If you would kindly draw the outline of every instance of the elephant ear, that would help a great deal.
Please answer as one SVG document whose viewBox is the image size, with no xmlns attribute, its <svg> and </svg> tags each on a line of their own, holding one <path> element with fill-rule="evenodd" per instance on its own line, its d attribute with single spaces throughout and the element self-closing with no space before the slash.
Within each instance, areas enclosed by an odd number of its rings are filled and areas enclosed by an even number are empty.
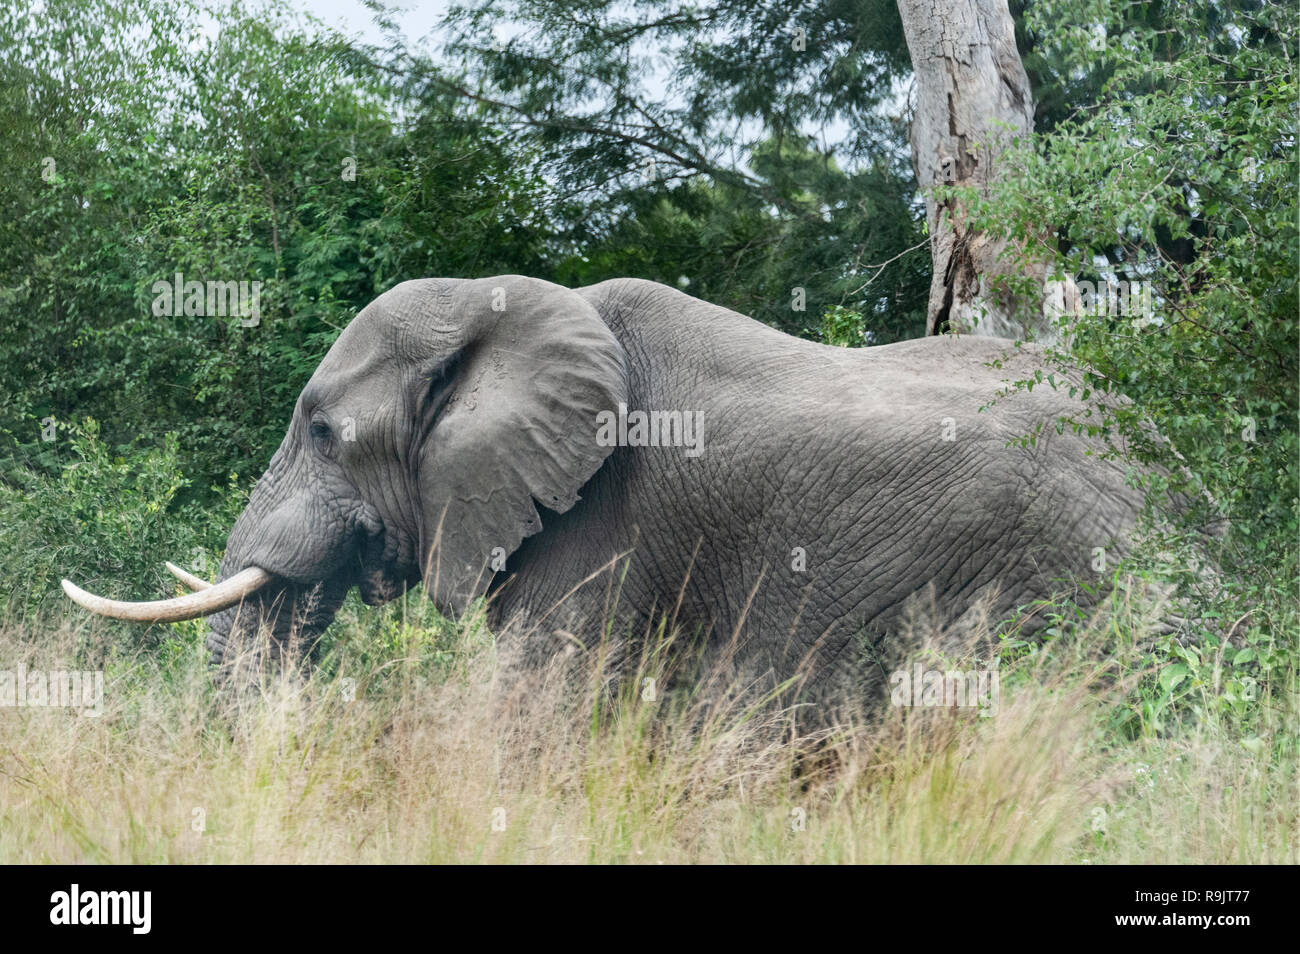
<svg viewBox="0 0 1300 954">
<path fill-rule="evenodd" d="M 458 614 L 485 589 L 492 576 L 525 538 L 543 529 L 536 504 L 563 514 L 578 501 L 578 490 L 594 474 L 614 448 L 597 444 L 597 415 L 627 401 L 627 370 L 624 350 L 591 305 L 573 291 L 540 280 L 509 276 L 443 285 L 432 323 L 436 366 L 428 369 L 422 416 L 431 420 L 418 451 L 418 484 L 420 493 L 422 568 L 426 590 L 443 611 Z"/>
</svg>

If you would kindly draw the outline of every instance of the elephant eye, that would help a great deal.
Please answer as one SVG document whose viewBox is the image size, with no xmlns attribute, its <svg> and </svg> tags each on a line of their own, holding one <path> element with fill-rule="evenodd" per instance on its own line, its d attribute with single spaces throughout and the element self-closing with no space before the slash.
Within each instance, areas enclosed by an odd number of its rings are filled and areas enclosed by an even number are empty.
<svg viewBox="0 0 1300 954">
<path fill-rule="evenodd" d="M 328 442 L 331 437 L 331 430 L 328 424 L 322 421 L 315 421 L 311 423 L 310 434 L 315 441 L 322 443 Z"/>
</svg>

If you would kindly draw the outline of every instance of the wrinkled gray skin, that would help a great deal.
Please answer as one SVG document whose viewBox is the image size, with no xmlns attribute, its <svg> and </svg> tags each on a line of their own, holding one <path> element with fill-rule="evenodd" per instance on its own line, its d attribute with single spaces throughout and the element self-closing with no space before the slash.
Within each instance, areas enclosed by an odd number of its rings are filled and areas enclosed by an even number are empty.
<svg viewBox="0 0 1300 954">
<path fill-rule="evenodd" d="M 281 641 L 294 627 L 310 646 L 355 584 L 368 604 L 382 603 L 422 580 L 441 611 L 458 615 L 473 597 L 491 591 L 490 624 L 514 622 L 528 658 L 545 659 L 571 633 L 589 642 L 609 616 L 635 627 L 664 612 L 717 648 L 732 640 L 742 666 L 781 680 L 805 664 L 812 690 L 880 680 L 881 665 L 863 667 L 863 636 L 887 659 L 914 602 L 952 622 L 983 599 L 995 619 L 1075 575 L 1094 579 L 1094 547 L 1117 557 L 1139 511 L 1140 497 L 1125 485 L 1122 465 L 1086 456 L 1089 440 L 1048 426 L 1033 449 L 1006 444 L 1078 406 L 1047 386 L 992 402 L 1004 382 L 1026 376 L 1038 358 L 998 338 L 934 337 L 867 349 L 839 349 L 799 340 L 663 285 L 619 279 L 575 291 L 538 280 L 507 276 L 487 279 L 406 281 L 366 306 L 335 343 L 300 396 L 286 437 L 230 535 L 221 578 L 255 564 L 280 578 L 248 606 L 212 617 L 209 645 L 218 658 L 237 645 L 255 611 L 270 617 Z M 702 419 L 703 453 L 692 459 L 682 447 L 602 447 L 597 444 L 597 414 L 621 402 L 631 409 L 693 411 Z M 626 574 L 620 585 L 605 569 L 626 553 Z M 510 557 L 503 572 L 492 573 L 493 552 Z M 795 547 L 806 552 L 806 570 L 793 570 Z"/>
</svg>

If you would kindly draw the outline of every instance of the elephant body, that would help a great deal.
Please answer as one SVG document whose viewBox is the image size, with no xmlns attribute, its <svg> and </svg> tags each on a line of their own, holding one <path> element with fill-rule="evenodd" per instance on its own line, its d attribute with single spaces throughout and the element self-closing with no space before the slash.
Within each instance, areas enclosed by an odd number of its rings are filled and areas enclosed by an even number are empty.
<svg viewBox="0 0 1300 954">
<path fill-rule="evenodd" d="M 1096 580 L 1097 549 L 1119 558 L 1140 511 L 1141 495 L 1126 485 L 1124 464 L 1088 455 L 1099 449 L 1085 437 L 1055 431 L 1056 418 L 1079 410 L 1078 402 L 1047 387 L 996 398 L 1008 382 L 1028 377 L 1042 362 L 1036 349 L 998 338 L 942 336 L 861 349 L 834 348 L 789 336 L 726 309 L 645 280 L 615 280 L 578 291 L 597 311 L 630 356 L 629 407 L 698 412 L 704 450 L 695 458 L 676 448 L 619 447 L 592 478 L 572 511 L 544 516 L 545 531 L 523 541 L 494 587 L 491 620 L 499 628 L 513 622 L 548 654 L 559 644 L 539 638 L 549 630 L 592 633 L 616 610 L 633 626 L 665 613 L 686 630 L 705 631 L 716 645 L 735 641 L 747 664 L 780 680 L 806 668 L 812 688 L 877 679 L 880 666 L 864 668 L 862 638 L 881 649 L 875 661 L 899 657 L 906 616 L 916 609 L 950 625 L 975 606 L 994 621 L 1081 578 Z M 1014 442 L 1047 424 L 1033 447 Z"/>
<path fill-rule="evenodd" d="M 790 337 L 744 316 L 652 282 L 620 279 L 577 290 L 508 275 L 495 279 L 410 281 L 384 294 L 348 325 L 302 394 L 287 436 L 230 536 L 221 577 L 258 565 L 276 578 L 254 606 L 281 637 L 292 629 L 311 643 L 355 584 L 369 603 L 383 602 L 420 581 L 442 610 L 454 614 L 487 593 L 491 621 L 533 662 L 548 658 L 564 641 L 592 642 L 614 626 L 635 634 L 664 618 L 776 682 L 802 672 L 814 691 L 877 687 L 882 661 L 898 656 L 908 615 L 919 608 L 949 626 L 982 612 L 996 619 L 1093 571 L 1096 552 L 1119 557 L 1141 509 L 1141 493 L 1126 486 L 1123 463 L 1099 458 L 1095 442 L 1053 425 L 1080 405 L 1049 386 L 998 396 L 1007 382 L 1029 377 L 1042 359 L 1031 347 L 983 337 L 935 337 L 864 349 L 834 348 Z M 612 446 L 598 437 L 600 416 L 625 411 L 693 414 L 695 446 Z M 223 657 L 251 617 L 248 606 L 212 616 L 211 650 Z M 1045 424 L 1034 445 L 1014 443 Z"/>
</svg>

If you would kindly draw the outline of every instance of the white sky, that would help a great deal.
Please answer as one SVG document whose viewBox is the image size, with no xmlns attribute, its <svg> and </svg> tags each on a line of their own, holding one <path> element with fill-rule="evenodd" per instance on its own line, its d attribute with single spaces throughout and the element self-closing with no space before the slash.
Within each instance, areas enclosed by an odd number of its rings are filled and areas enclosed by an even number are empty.
<svg viewBox="0 0 1300 954">
<path fill-rule="evenodd" d="M 384 37 L 373 21 L 373 14 L 358 0 L 295 0 L 295 5 L 350 37 L 359 37 L 366 42 L 380 42 Z M 406 0 L 395 4 L 393 17 L 401 26 L 404 34 L 412 41 L 427 37 L 431 34 L 435 25 L 451 6 L 449 0 Z"/>
</svg>

